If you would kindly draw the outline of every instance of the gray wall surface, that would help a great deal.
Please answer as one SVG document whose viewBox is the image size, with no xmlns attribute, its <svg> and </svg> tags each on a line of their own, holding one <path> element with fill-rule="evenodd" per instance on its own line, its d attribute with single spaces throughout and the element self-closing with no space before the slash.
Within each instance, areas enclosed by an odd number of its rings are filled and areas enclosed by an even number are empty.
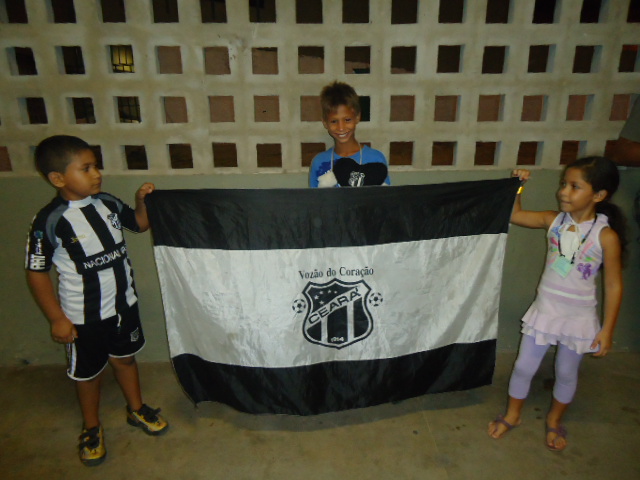
<svg viewBox="0 0 640 480">
<path fill-rule="evenodd" d="M 25 239 L 33 215 L 54 196 L 55 191 L 39 177 L 0 178 L 0 200 L 3 206 L 0 216 L 0 223 L 3 229 L 0 253 L 0 282 L 3 291 L 0 314 L 4 334 L 0 337 L 0 365 L 43 364 L 60 364 L 65 362 L 64 349 L 50 339 L 48 325 L 32 298 L 25 281 L 24 266 Z M 543 230 L 529 230 L 512 226 L 508 238 L 501 298 L 498 341 L 499 351 L 514 351 L 518 347 L 520 318 L 535 296 L 535 289 L 544 264 L 545 236 Z M 149 232 L 140 235 L 128 234 L 127 240 L 136 278 L 147 344 L 139 356 L 140 361 L 168 361 L 169 355 L 160 290 L 154 262 L 151 236 Z M 640 326 L 637 321 L 640 308 L 640 296 L 636 293 L 640 280 L 640 232 L 638 226 L 631 218 L 633 199 L 640 186 L 640 169 L 621 168 L 622 184 L 614 199 L 629 216 L 629 254 L 624 274 L 626 291 L 614 340 L 617 351 L 640 351 Z M 132 204 L 136 188 L 146 181 L 153 181 L 158 189 L 199 188 L 306 188 L 307 179 L 305 174 L 286 175 L 148 176 L 104 176 L 103 189 Z M 436 183 L 501 178 L 510 175 L 508 170 L 479 170 L 471 171 L 392 172 L 393 185 Z M 524 191 L 524 207 L 530 209 L 556 209 L 555 190 L 558 184 L 559 170 L 535 170 Z"/>
<path fill-rule="evenodd" d="M 126 22 L 103 21 L 102 5 L 116 6 L 119 2 L 80 1 L 60 3 L 74 5 L 76 22 L 56 23 L 49 1 L 26 0 L 27 23 L 7 23 L 0 1 L 0 160 L 11 166 L 10 176 L 33 175 L 32 149 L 40 140 L 53 133 L 75 134 L 101 150 L 105 174 L 130 174 L 139 167 L 144 150 L 149 174 L 160 175 L 287 173 L 303 174 L 308 167 L 309 149 L 330 147 L 330 140 L 320 123 L 319 95 L 322 87 L 337 79 L 351 84 L 367 102 L 370 119 L 359 124 L 357 138 L 384 153 L 395 171 L 424 171 L 443 166 L 463 171 L 486 165 L 509 168 L 520 163 L 558 169 L 562 159 L 605 152 L 621 130 L 640 79 L 637 52 L 639 24 L 628 17 L 630 0 L 602 1 L 594 23 L 581 21 L 584 0 L 543 1 L 515 0 L 508 2 L 428 0 L 417 2 L 393 0 L 298 2 L 283 0 L 269 2 L 231 1 L 215 3 L 226 8 L 226 21 L 217 24 L 203 21 L 199 0 L 178 0 L 175 20 L 157 19 L 155 14 L 169 13 L 171 2 L 126 1 Z M 68 73 L 62 51 L 76 45 L 83 58 L 84 74 Z M 320 4 L 320 23 L 307 23 L 296 18 Z M 417 8 L 409 24 L 394 19 L 393 5 L 410 14 L 412 4 Z M 95 115 L 78 115 L 73 100 L 89 100 Z M 256 4 L 273 5 L 272 18 L 256 21 Z M 498 22 L 487 20 L 487 12 L 501 6 L 507 10 Z M 225 145 L 236 150 L 238 156 L 231 161 L 216 148 Z M 131 65 L 121 57 L 108 52 L 130 48 Z M 20 70 L 16 47 L 32 60 Z M 536 19 L 536 4 L 547 10 L 546 20 Z M 42 108 L 30 109 L 27 99 L 37 99 Z M 323 52 L 314 56 L 303 53 L 310 48 Z M 363 14 L 355 23 L 346 16 Z M 191 153 L 172 154 L 172 147 Z M 163 54 L 168 48 L 175 53 L 168 59 Z"/>
</svg>

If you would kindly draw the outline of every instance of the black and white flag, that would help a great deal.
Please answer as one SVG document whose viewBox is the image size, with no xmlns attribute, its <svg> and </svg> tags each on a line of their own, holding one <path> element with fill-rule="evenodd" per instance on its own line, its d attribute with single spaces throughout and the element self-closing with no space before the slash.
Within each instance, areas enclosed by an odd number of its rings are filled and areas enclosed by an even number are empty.
<svg viewBox="0 0 640 480">
<path fill-rule="evenodd" d="M 218 401 L 245 412 L 305 415 L 369 406 L 430 393 L 468 389 L 491 384 L 494 365 L 502 268 L 510 214 L 518 184 L 517 178 L 432 185 L 346 189 L 201 190 L 156 191 L 147 197 L 172 361 L 182 387 L 193 402 Z"/>
</svg>

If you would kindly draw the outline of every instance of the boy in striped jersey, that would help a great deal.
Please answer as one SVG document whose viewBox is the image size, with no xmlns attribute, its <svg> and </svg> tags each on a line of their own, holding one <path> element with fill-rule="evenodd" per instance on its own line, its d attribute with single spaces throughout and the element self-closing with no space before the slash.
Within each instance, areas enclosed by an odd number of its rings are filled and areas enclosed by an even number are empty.
<svg viewBox="0 0 640 480">
<path fill-rule="evenodd" d="M 99 465 L 105 459 L 106 453 L 99 416 L 101 373 L 109 363 L 127 402 L 127 422 L 151 435 L 159 435 L 167 430 L 169 424 L 158 414 L 159 410 L 143 404 L 135 355 L 145 344 L 139 316 L 133 276 L 122 229 L 144 233 L 149 227 L 144 198 L 156 188 L 150 183 L 144 183 L 136 193 L 135 210 L 109 194 L 101 192 L 101 175 L 93 152 L 88 144 L 77 137 L 58 135 L 43 140 L 36 149 L 35 156 L 37 169 L 58 190 L 58 195 L 34 217 L 28 239 L 26 265 L 28 282 L 36 301 L 49 321 L 53 340 L 66 345 L 68 361 L 67 375 L 76 381 L 77 394 L 83 418 L 83 429 L 79 439 L 79 459 L 87 466 Z M 59 282 L 57 296 L 49 273 L 52 265 L 56 266 Z"/>
</svg>

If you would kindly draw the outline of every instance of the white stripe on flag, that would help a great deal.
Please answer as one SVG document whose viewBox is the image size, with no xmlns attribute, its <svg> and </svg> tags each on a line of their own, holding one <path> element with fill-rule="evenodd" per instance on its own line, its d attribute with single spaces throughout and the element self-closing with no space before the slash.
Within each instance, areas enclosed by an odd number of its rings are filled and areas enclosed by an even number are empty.
<svg viewBox="0 0 640 480">
<path fill-rule="evenodd" d="M 472 343 L 496 338 L 499 298 L 506 234 L 485 234 L 481 235 L 369 246 L 320 249 L 275 250 L 209 250 L 155 246 L 154 250 L 164 303 L 171 357 L 189 352 L 211 362 L 252 367 L 287 367 L 311 365 L 322 362 L 393 358 L 457 343 Z M 294 300 L 304 298 L 303 291 L 309 282 L 321 284 L 329 282 L 334 278 L 347 282 L 365 281 L 373 293 L 381 294 L 383 301 L 379 306 L 368 305 L 374 324 L 370 334 L 362 340 L 342 348 L 331 348 L 308 341 L 303 332 L 305 312 L 297 313 L 292 309 Z M 371 275 L 358 276 L 352 271 L 365 268 L 374 271 Z M 355 335 L 349 321 L 349 336 Z"/>
</svg>

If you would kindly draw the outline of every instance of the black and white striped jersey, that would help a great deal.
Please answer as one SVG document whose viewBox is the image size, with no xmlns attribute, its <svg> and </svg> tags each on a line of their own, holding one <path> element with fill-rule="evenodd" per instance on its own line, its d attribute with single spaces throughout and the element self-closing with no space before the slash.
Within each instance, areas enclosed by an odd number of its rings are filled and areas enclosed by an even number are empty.
<svg viewBox="0 0 640 480">
<path fill-rule="evenodd" d="M 54 264 L 59 274 L 58 294 L 63 311 L 74 324 L 84 324 L 112 317 L 137 301 L 132 271 L 122 228 L 135 232 L 139 231 L 134 210 L 110 194 L 100 193 L 82 200 L 69 202 L 58 196 L 35 216 L 29 234 L 27 245 L 26 268 L 31 271 L 48 272 Z"/>
</svg>

